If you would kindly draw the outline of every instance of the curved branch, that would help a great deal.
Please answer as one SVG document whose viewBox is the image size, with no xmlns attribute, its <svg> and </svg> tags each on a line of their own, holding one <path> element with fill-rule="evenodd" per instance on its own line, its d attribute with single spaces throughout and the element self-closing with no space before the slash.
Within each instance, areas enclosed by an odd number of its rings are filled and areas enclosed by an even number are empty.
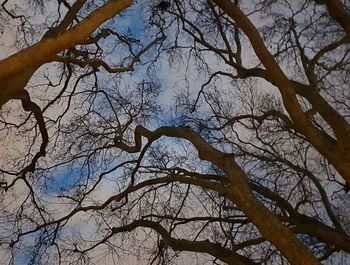
<svg viewBox="0 0 350 265">
<path fill-rule="evenodd" d="M 326 5 L 330 15 L 335 20 L 341 25 L 345 32 L 348 38 L 350 38 L 350 16 L 342 3 L 338 0 L 314 0 L 319 4 L 324 4 Z"/>
<path fill-rule="evenodd" d="M 43 116 L 43 114 L 39 106 L 35 103 L 31 101 L 29 94 L 26 90 L 22 90 L 18 97 L 21 100 L 23 108 L 25 111 L 29 111 L 33 113 L 38 125 L 40 133 L 41 133 L 42 141 L 40 148 L 40 149 L 34 156 L 30 164 L 23 169 L 22 172 L 22 177 L 23 175 L 24 177 L 27 172 L 32 172 L 35 170 L 35 166 L 39 158 L 45 156 L 46 152 L 46 148 L 48 144 L 49 140 L 45 122 Z"/>
<path fill-rule="evenodd" d="M 314 126 L 309 116 L 304 113 L 298 101 L 293 85 L 278 64 L 273 56 L 266 47 L 257 29 L 245 14 L 241 11 L 239 7 L 229 0 L 213 0 L 227 15 L 231 17 L 247 36 L 250 41 L 257 56 L 265 67 L 268 73 L 271 77 L 282 95 L 284 105 L 295 125 L 295 126 L 322 155 L 327 158 L 342 176 L 346 182 L 350 183 L 350 159 L 348 151 L 350 145 L 348 140 L 350 136 L 350 126 L 344 118 L 338 112 L 334 112 L 324 99 L 317 93 L 310 93 L 310 98 L 317 107 L 330 125 L 338 141 L 334 141 L 321 130 Z"/>
<path fill-rule="evenodd" d="M 73 47 L 78 44 L 84 43 L 86 40 L 100 25 L 108 20 L 131 5 L 131 0 L 111 0 L 93 12 L 75 26 L 68 30 L 52 38 L 45 38 L 35 44 L 28 47 L 5 59 L 0 61 L 0 107 L 12 98 L 10 95 L 14 88 L 12 83 L 17 75 L 28 71 L 28 68 L 33 68 L 33 72 L 43 64 L 53 60 L 56 54 L 65 50 Z M 19 89 L 23 88 L 27 83 L 23 84 Z"/>
<path fill-rule="evenodd" d="M 88 59 L 81 60 L 73 57 L 56 55 L 54 59 L 54 61 L 65 63 L 72 63 L 78 65 L 83 68 L 87 66 L 88 65 L 94 68 L 96 68 L 103 67 L 107 72 L 112 73 L 118 73 L 129 72 L 134 70 L 134 66 L 140 59 L 142 55 L 143 55 L 149 50 L 156 44 L 159 42 L 164 40 L 165 38 L 163 35 L 162 37 L 156 38 L 140 51 L 135 55 L 133 57 L 131 61 L 127 66 L 113 67 L 109 65 L 104 61 L 98 58 Z"/>
<path fill-rule="evenodd" d="M 182 239 L 177 239 L 173 238 L 167 230 L 157 222 L 146 220 L 138 220 L 127 225 L 120 227 L 112 227 L 112 234 L 116 234 L 124 232 L 128 232 L 133 230 L 139 227 L 145 227 L 150 228 L 155 231 L 162 236 L 162 242 L 166 245 L 171 247 L 172 249 L 180 251 L 187 251 L 200 252 L 207 253 L 228 264 L 241 265 L 256 265 L 258 264 L 249 259 L 235 252 L 221 246 L 220 244 L 212 243 L 209 241 L 193 241 Z"/>
<path fill-rule="evenodd" d="M 202 138 L 199 134 L 194 132 L 187 128 L 166 127 L 160 127 L 153 132 L 140 125 L 135 128 L 135 146 L 129 146 L 120 143 L 116 143 L 117 147 L 134 152 L 140 152 L 142 144 L 142 137 L 146 138 L 150 141 L 154 141 L 163 136 L 185 139 L 192 143 L 197 150 L 200 159 L 209 161 L 216 165 L 227 175 L 229 182 L 229 186 L 223 195 L 235 203 L 241 211 L 245 213 L 246 215 L 259 230 L 262 235 L 279 249 L 292 265 L 301 265 L 307 263 L 311 265 L 321 264 L 298 239 L 283 225 L 279 219 L 274 216 L 267 208 L 254 197 L 249 186 L 248 179 L 246 174 L 235 161 L 232 155 L 224 153 L 212 146 Z M 280 237 L 275 237 L 277 233 Z"/>
</svg>

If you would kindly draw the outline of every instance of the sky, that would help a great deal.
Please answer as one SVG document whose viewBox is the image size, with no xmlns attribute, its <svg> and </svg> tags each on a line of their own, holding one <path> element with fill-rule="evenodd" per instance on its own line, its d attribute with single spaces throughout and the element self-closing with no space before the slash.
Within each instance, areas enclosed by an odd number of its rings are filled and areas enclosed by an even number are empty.
<svg viewBox="0 0 350 265">
<path fill-rule="evenodd" d="M 181 87 L 186 89 L 189 82 L 191 88 L 196 91 L 199 91 L 201 83 L 205 82 L 205 77 L 200 76 L 198 72 L 190 70 L 186 72 L 184 69 L 179 69 L 173 68 L 169 71 L 169 62 L 163 62 L 157 66 L 157 69 L 160 81 L 162 85 L 162 92 L 159 97 L 159 101 L 163 108 L 162 114 L 157 122 L 151 123 L 151 127 L 156 127 L 160 124 L 161 125 L 172 123 L 177 123 L 177 117 L 170 113 L 173 111 L 169 108 L 172 104 L 176 95 L 176 88 Z M 74 187 L 78 179 L 84 179 L 87 173 L 87 169 L 78 162 L 66 166 L 58 167 L 52 171 L 50 177 L 46 182 L 44 192 L 48 197 L 57 195 L 59 191 L 63 189 L 68 190 Z M 147 35 L 143 29 L 146 18 L 139 14 L 143 14 L 138 6 L 133 6 L 126 11 L 122 17 L 119 17 L 107 23 L 115 23 L 116 27 L 124 30 L 125 32 L 130 31 L 136 39 L 142 39 L 146 43 L 154 37 Z M 12 34 L 13 28 L 7 27 L 0 31 L 0 58 L 4 58 L 17 50 L 12 46 L 16 41 L 16 37 Z M 107 185 L 112 182 L 106 182 L 101 189 L 101 194 L 95 193 L 99 200 L 103 200 L 113 189 Z M 126 74 L 125 79 L 142 80 L 144 72 L 140 71 L 138 73 Z M 16 265 L 20 265 L 25 264 L 26 257 L 20 252 L 17 257 Z M 122 171 L 115 171 L 111 177 L 112 181 L 117 175 L 122 175 Z M 128 264 L 138 264 L 134 257 L 129 257 L 132 261 Z M 206 58 L 214 64 L 216 59 Z M 77 222 L 78 218 L 72 222 L 72 226 Z M 187 73 L 186 82 L 184 76 L 185 72 Z M 9 155 L 2 152 L 2 156 Z M 228 84 L 222 83 L 224 87 Z M 35 83 L 34 79 L 31 83 Z M 267 92 L 270 89 L 266 88 Z M 31 240 L 31 238 L 26 240 Z"/>
</svg>

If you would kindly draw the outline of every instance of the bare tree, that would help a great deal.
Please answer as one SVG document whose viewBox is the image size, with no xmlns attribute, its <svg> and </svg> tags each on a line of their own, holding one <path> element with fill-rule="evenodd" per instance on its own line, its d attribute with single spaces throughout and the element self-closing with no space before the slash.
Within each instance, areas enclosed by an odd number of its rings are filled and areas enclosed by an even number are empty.
<svg viewBox="0 0 350 265">
<path fill-rule="evenodd" d="M 349 198 L 347 193 L 350 181 L 349 132 L 349 64 L 350 18 L 348 4 L 340 1 L 254 1 L 248 4 L 227 0 L 136 2 L 116 0 L 104 1 L 49 1 L 46 6 L 42 1 L 31 1 L 27 7 L 16 6 L 8 0 L 2 3 L 0 19 L 8 18 L 7 26 L 16 28 L 17 52 L 0 62 L 0 80 L 1 132 L 3 151 L 0 167 L 1 185 L 0 245 L 5 264 L 92 264 L 104 262 L 108 264 L 132 263 L 153 264 L 211 263 L 218 264 L 346 264 L 349 260 L 350 245 Z M 166 65 L 169 71 L 178 71 L 182 80 L 174 80 L 176 97 L 170 114 L 158 99 L 162 89 L 172 85 L 173 76 L 164 77 Z M 30 12 L 41 12 L 42 18 L 32 17 Z M 124 13 L 118 14 L 131 5 Z"/>
</svg>

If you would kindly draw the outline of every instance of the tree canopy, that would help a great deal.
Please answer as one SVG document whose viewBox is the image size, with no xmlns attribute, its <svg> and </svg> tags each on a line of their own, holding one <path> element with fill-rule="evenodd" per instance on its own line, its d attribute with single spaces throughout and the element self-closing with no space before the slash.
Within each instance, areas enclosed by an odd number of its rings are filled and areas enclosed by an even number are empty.
<svg viewBox="0 0 350 265">
<path fill-rule="evenodd" d="M 236 264 L 241 265 L 264 264 L 350 264 L 350 88 L 350 2 L 338 0 L 260 0 L 248 1 L 228 0 L 142 1 L 120 0 L 69 0 L 30 1 L 4 0 L 0 9 L 2 51 L 0 65 L 0 264 Z"/>
</svg>

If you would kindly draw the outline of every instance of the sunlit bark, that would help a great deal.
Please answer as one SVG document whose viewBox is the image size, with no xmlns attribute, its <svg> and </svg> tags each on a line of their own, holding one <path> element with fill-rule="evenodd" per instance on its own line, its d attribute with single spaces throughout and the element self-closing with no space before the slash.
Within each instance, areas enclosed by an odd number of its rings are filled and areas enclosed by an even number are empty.
<svg viewBox="0 0 350 265">
<path fill-rule="evenodd" d="M 87 39 L 99 26 L 131 5 L 131 0 L 111 0 L 96 10 L 72 28 L 53 36 L 47 36 L 40 41 L 18 52 L 11 56 L 0 61 L 0 107 L 14 96 L 19 90 L 23 89 L 35 71 L 42 65 L 55 59 L 57 54 L 78 44 L 84 44 Z"/>
<path fill-rule="evenodd" d="M 232 18 L 248 37 L 257 56 L 265 67 L 267 71 L 266 73 L 278 88 L 282 96 L 284 105 L 294 123 L 296 130 L 303 134 L 312 145 L 326 158 L 330 161 L 347 183 L 350 183 L 350 144 L 348 140 L 350 137 L 350 126 L 342 116 L 331 108 L 322 98 L 319 94 L 311 92 L 310 101 L 330 125 L 334 132 L 336 139 L 334 139 L 317 128 L 312 123 L 309 117 L 303 112 L 299 103 L 293 86 L 272 55 L 266 47 L 256 28 L 243 12 L 232 2 L 228 0 L 213 0 L 224 12 Z"/>
</svg>

